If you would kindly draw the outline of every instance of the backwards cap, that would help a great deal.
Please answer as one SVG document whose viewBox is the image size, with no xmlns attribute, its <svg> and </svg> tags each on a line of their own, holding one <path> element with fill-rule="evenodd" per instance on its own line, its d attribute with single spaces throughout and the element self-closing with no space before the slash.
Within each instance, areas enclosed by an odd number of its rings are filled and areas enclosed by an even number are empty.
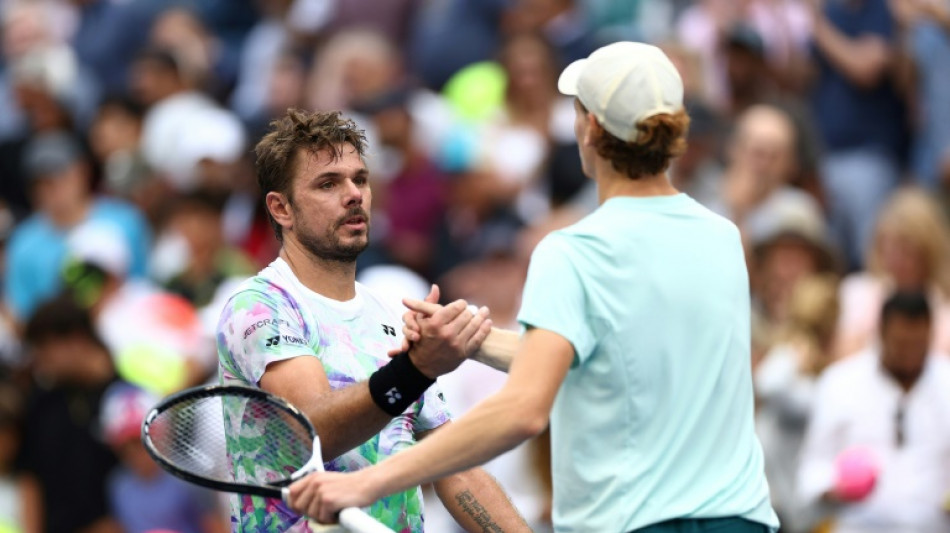
<svg viewBox="0 0 950 533">
<path fill-rule="evenodd" d="M 575 61 L 563 71 L 558 81 L 558 89 L 563 94 L 577 97 L 585 107 L 609 133 L 622 140 L 629 142 L 636 140 L 638 133 L 636 125 L 645 119 L 658 114 L 671 114 L 683 109 L 683 85 L 681 77 L 672 62 L 659 48 L 648 44 L 631 42 L 617 42 L 595 50 L 588 58 Z"/>
</svg>

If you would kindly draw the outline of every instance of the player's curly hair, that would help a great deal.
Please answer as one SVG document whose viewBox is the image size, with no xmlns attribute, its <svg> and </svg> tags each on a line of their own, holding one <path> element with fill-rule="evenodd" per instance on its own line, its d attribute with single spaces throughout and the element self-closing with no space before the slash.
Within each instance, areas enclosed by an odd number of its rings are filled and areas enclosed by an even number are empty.
<svg viewBox="0 0 950 533">
<path fill-rule="evenodd" d="M 283 117 L 273 120 L 269 126 L 270 130 L 255 147 L 257 180 L 264 198 L 271 191 L 282 193 L 292 202 L 292 182 L 297 158 L 302 148 L 313 153 L 328 152 L 336 159 L 343 156 L 344 145 L 351 145 L 361 157 L 365 156 L 366 140 L 363 130 L 359 129 L 353 121 L 342 116 L 340 112 L 313 113 L 291 108 Z M 279 241 L 283 240 L 282 229 L 267 209 L 267 215 Z"/>
<path fill-rule="evenodd" d="M 605 130 L 593 142 L 598 155 L 612 162 L 613 168 L 634 180 L 664 172 L 668 169 L 672 159 L 684 153 L 687 146 L 686 136 L 689 128 L 690 118 L 684 109 L 671 114 L 663 113 L 646 118 L 637 124 L 638 135 L 635 141 L 629 142 L 619 139 Z"/>
</svg>

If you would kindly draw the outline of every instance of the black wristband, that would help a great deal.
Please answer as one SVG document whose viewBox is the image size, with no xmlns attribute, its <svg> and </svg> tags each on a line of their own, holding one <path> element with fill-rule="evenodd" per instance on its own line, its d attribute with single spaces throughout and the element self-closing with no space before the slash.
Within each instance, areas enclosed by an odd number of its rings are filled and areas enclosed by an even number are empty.
<svg viewBox="0 0 950 533">
<path fill-rule="evenodd" d="M 373 373 L 368 380 L 369 391 L 374 403 L 391 416 L 397 416 L 403 412 L 425 392 L 435 381 L 418 370 L 412 362 L 407 352 L 401 352 L 392 358 L 390 362 Z"/>
</svg>

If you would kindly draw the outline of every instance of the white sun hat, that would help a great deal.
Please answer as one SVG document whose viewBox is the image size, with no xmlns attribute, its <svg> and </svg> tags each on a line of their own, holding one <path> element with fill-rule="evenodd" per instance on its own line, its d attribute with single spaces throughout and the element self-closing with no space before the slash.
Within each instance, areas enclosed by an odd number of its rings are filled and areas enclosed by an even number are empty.
<svg viewBox="0 0 950 533">
<path fill-rule="evenodd" d="M 678 71 L 668 57 L 657 47 L 643 43 L 629 42 L 617 42 L 595 50 L 588 58 L 578 60 L 570 64 L 562 73 L 558 81 L 558 91 L 569 96 L 576 96 L 585 107 L 609 133 L 622 140 L 630 142 L 636 139 L 638 132 L 636 125 L 643 120 L 658 114 L 671 114 L 683 109 L 683 83 Z"/>
</svg>

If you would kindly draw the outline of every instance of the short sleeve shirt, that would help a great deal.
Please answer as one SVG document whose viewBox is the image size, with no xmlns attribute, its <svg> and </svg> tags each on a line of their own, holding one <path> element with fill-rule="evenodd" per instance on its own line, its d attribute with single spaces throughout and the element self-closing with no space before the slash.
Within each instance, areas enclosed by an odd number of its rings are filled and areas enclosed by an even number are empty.
<svg viewBox="0 0 950 533">
<path fill-rule="evenodd" d="M 627 532 L 671 519 L 737 516 L 775 528 L 779 524 L 770 504 L 761 448 L 754 432 L 752 383 L 750 368 L 750 310 L 748 280 L 738 229 L 732 223 L 708 210 L 684 194 L 665 197 L 613 197 L 579 223 L 545 236 L 532 255 L 518 319 L 524 327 L 550 330 L 568 340 L 576 351 L 572 366 L 560 388 L 551 413 L 554 527 L 557 532 Z"/>
<path fill-rule="evenodd" d="M 216 335 L 221 383 L 256 387 L 270 363 L 302 356 L 319 357 L 333 390 L 340 389 L 368 379 L 373 372 L 388 362 L 387 352 L 401 345 L 401 314 L 375 296 L 364 286 L 356 284 L 356 298 L 345 302 L 328 299 L 303 287 L 283 259 L 278 259 L 261 272 L 241 285 L 227 303 L 220 319 Z M 374 464 L 414 444 L 416 433 L 437 428 L 450 419 L 440 390 L 434 385 L 402 414 L 394 419 L 378 434 L 362 445 L 325 464 L 327 470 L 344 472 L 357 470 Z M 306 521 L 285 507 L 281 501 L 248 496 L 231 498 L 232 527 L 236 530 L 260 532 L 309 531 Z M 367 509 L 373 517 L 398 532 L 423 532 L 421 490 L 415 488 L 380 499 Z M 229 440 L 228 453 L 233 466 L 255 461 L 266 424 L 257 426 L 226 405 L 224 413 Z"/>
</svg>

